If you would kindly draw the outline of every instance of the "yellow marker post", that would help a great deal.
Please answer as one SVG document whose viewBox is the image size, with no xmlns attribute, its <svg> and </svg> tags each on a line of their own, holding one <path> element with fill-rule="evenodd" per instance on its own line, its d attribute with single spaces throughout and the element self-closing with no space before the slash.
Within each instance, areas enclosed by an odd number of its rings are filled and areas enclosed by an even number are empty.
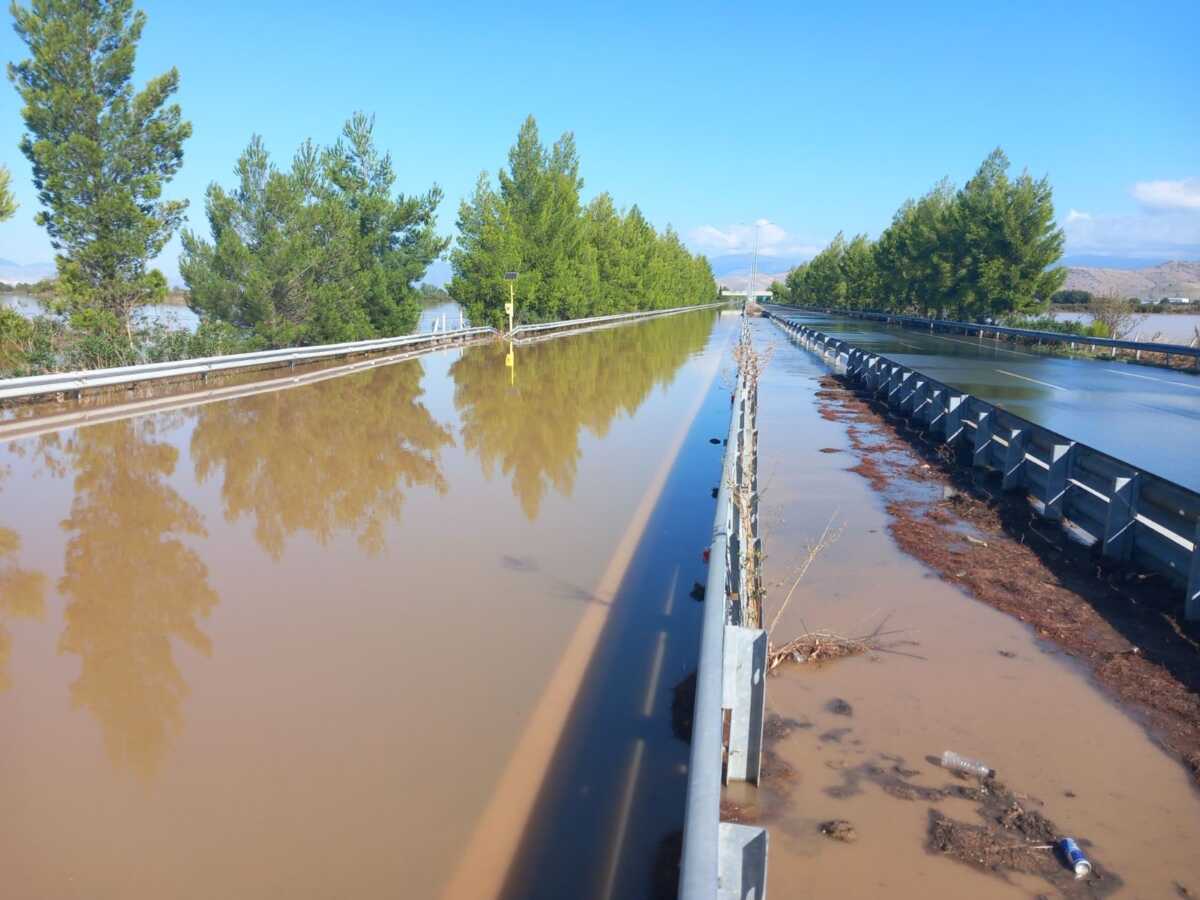
<svg viewBox="0 0 1200 900">
<path fill-rule="evenodd" d="M 504 306 L 509 319 L 509 333 L 511 334 L 513 330 L 515 306 L 515 282 L 518 276 L 518 272 L 513 271 L 504 273 L 504 279 L 509 282 L 510 294 L 510 301 Z"/>
</svg>

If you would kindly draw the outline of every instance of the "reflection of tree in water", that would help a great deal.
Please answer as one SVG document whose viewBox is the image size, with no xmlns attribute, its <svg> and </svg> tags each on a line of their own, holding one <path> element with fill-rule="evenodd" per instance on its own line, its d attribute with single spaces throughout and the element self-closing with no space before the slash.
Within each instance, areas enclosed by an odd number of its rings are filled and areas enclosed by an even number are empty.
<svg viewBox="0 0 1200 900">
<path fill-rule="evenodd" d="M 191 446 L 198 480 L 206 479 L 216 468 L 223 470 L 222 496 L 227 520 L 253 515 L 258 543 L 277 560 L 281 556 L 287 537 L 303 529 L 325 544 L 336 531 L 352 530 L 367 553 L 383 549 L 385 522 L 399 517 L 404 499 L 402 486 L 431 485 L 441 494 L 447 489 L 438 458 L 442 448 L 453 444 L 452 436 L 419 401 L 424 367 L 417 359 L 349 376 L 322 381 L 294 391 L 273 392 L 200 408 Z"/>
<path fill-rule="evenodd" d="M 8 661 L 11 651 L 11 634 L 2 626 L 5 619 L 41 619 L 45 609 L 45 577 L 42 573 L 20 568 L 14 559 L 20 548 L 20 538 L 17 532 L 0 525 L 0 693 L 12 686 L 8 669 Z M 6 473 L 0 468 L 0 485 Z"/>
<path fill-rule="evenodd" d="M 578 435 L 582 427 L 603 438 L 617 413 L 633 414 L 656 385 L 669 383 L 688 357 L 705 346 L 717 317 L 713 313 L 697 312 L 558 339 L 516 348 L 516 375 L 512 386 L 504 362 L 506 348 L 501 343 L 469 350 L 451 367 L 465 448 L 477 452 L 488 478 L 498 465 L 511 484 L 528 518 L 535 519 L 549 487 L 566 496 L 572 492 L 580 452 Z"/>
<path fill-rule="evenodd" d="M 188 691 L 172 655 L 172 639 L 176 639 L 207 655 L 211 643 L 196 622 L 211 611 L 219 598 L 209 584 L 205 563 L 182 541 L 205 534 L 201 515 L 165 482 L 177 465 L 178 449 L 156 438 L 163 418 L 151 416 L 77 429 L 58 448 L 74 476 L 75 497 L 63 528 L 69 533 L 64 572 L 58 587 L 68 602 L 59 650 L 80 656 L 82 669 L 71 688 L 72 702 L 90 710 L 99 719 L 108 751 L 115 764 L 149 775 L 165 755 L 170 737 L 181 725 L 181 704 Z"/>
</svg>

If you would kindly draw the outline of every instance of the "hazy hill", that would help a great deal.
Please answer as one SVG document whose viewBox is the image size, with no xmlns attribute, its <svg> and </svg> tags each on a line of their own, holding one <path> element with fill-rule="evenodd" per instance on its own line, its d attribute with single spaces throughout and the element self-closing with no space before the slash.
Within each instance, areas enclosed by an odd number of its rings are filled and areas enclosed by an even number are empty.
<svg viewBox="0 0 1200 900">
<path fill-rule="evenodd" d="M 1136 270 L 1099 267 L 1069 267 L 1065 288 L 1088 291 L 1094 295 L 1113 295 L 1151 300 L 1158 300 L 1165 296 L 1189 298 L 1200 301 L 1200 261 L 1192 262 L 1173 261 Z"/>
<path fill-rule="evenodd" d="M 7 284 L 28 283 L 34 283 L 53 276 L 57 273 L 53 262 L 42 263 L 21 264 L 5 259 L 0 258 L 0 281 Z"/>
</svg>

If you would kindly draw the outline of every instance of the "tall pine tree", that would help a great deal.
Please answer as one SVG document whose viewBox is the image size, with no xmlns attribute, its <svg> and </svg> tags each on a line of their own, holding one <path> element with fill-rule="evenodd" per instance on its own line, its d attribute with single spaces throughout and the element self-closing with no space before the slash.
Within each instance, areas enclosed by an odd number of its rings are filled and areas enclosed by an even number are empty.
<svg viewBox="0 0 1200 900">
<path fill-rule="evenodd" d="M 584 208 L 580 197 L 583 186 L 574 137 L 565 133 L 548 151 L 541 142 L 535 120 L 530 116 L 523 124 L 494 189 L 486 173 L 480 176 L 473 195 L 461 204 L 458 219 L 459 237 L 451 258 L 454 275 L 448 290 L 478 324 L 507 325 L 502 306 L 508 298 L 507 272 L 516 272 L 517 321 L 547 321 L 642 309 L 662 308 L 707 302 L 715 297 L 715 285 L 706 259 L 692 257 L 671 230 L 660 237 L 635 206 L 626 213 L 618 212 L 608 194 L 600 194 Z"/>
<path fill-rule="evenodd" d="M 28 8 L 13 2 L 14 29 L 30 51 L 30 58 L 8 66 L 8 73 L 24 102 L 22 113 L 27 131 L 19 145 L 32 164 L 34 182 L 42 208 L 35 220 L 46 229 L 56 250 L 61 289 L 73 302 L 113 313 L 129 327 L 133 309 L 162 296 L 167 285 L 163 275 L 149 266 L 182 221 L 187 201 L 162 199 L 163 188 L 183 164 L 183 144 L 192 132 L 178 105 L 168 102 L 179 86 L 179 74 L 174 68 L 150 81 L 137 93 L 131 83 L 137 45 L 147 20 L 144 13 L 133 9 L 132 0 L 34 0 Z"/>
</svg>

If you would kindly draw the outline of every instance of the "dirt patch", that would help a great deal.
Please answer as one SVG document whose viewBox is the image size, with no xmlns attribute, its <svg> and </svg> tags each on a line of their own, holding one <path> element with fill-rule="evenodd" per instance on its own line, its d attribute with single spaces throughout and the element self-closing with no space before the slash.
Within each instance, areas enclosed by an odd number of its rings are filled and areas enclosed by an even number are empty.
<svg viewBox="0 0 1200 900">
<path fill-rule="evenodd" d="M 826 708 L 831 714 L 849 717 L 853 715 L 853 706 L 842 698 L 835 698 L 826 703 Z"/>
<path fill-rule="evenodd" d="M 853 825 L 848 821 L 839 819 L 823 822 L 818 826 L 820 833 L 834 840 L 847 843 L 851 843 L 857 840 L 858 835 Z"/>
<path fill-rule="evenodd" d="M 826 419 L 853 423 L 847 431 L 858 462 L 850 470 L 864 476 L 886 499 L 890 532 L 900 548 L 973 596 L 1032 625 L 1040 636 L 1090 667 L 1096 681 L 1139 717 L 1154 738 L 1182 761 L 1200 786 L 1200 626 L 1184 621 L 1176 593 L 1157 577 L 1140 575 L 1102 559 L 1094 550 L 1072 542 L 1061 528 L 1037 519 L 1024 496 L 1000 493 L 996 480 L 959 465 L 951 448 L 926 442 L 923 434 L 846 387 L 837 379 L 827 376 L 821 380 L 820 412 Z"/>
<path fill-rule="evenodd" d="M 813 722 L 802 720 L 771 713 L 765 718 L 763 732 L 765 741 L 773 743 L 784 739 L 797 730 L 805 730 L 813 728 Z"/>
</svg>

